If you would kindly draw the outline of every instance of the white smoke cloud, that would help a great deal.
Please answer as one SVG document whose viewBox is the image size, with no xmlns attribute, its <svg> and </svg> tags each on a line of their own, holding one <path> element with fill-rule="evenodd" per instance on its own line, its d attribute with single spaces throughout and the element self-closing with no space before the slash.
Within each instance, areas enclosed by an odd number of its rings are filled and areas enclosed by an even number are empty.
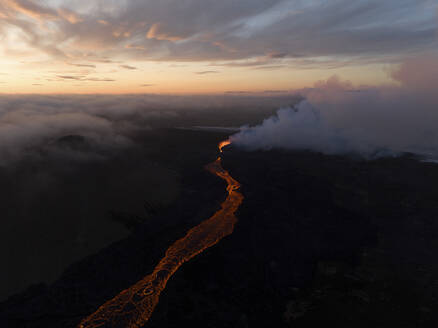
<svg viewBox="0 0 438 328">
<path fill-rule="evenodd" d="M 319 112 L 307 101 L 303 101 L 295 107 L 287 107 L 279 109 L 276 115 L 265 120 L 261 125 L 254 127 L 242 127 L 241 132 L 231 137 L 233 143 L 244 146 L 250 150 L 263 149 L 268 150 L 272 148 L 301 149 L 311 149 L 324 152 L 333 153 L 341 151 L 344 147 L 342 140 L 333 129 L 322 120 L 320 118 Z"/>
<path fill-rule="evenodd" d="M 260 126 L 242 128 L 241 132 L 231 137 L 233 143 L 249 150 L 279 148 L 288 149 L 307 149 L 328 154 L 358 153 L 366 157 L 380 156 L 391 153 L 413 152 L 422 154 L 431 153 L 438 154 L 438 96 L 434 88 L 438 70 L 436 56 L 428 56 L 407 61 L 391 74 L 399 82 L 400 86 L 388 86 L 354 89 L 351 83 L 342 81 L 335 77 L 316 83 L 314 88 L 299 91 L 306 99 L 293 108 L 281 108 L 274 117 L 266 119 Z"/>
</svg>

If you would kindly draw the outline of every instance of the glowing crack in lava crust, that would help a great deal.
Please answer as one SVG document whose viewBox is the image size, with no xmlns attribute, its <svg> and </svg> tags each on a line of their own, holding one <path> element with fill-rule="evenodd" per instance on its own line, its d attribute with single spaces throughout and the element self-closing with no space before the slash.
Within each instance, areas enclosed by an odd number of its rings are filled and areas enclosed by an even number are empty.
<svg viewBox="0 0 438 328">
<path fill-rule="evenodd" d="M 183 264 L 232 233 L 237 220 L 235 213 L 244 199 L 243 195 L 237 191 L 241 184 L 229 175 L 228 171 L 222 168 L 220 156 L 216 161 L 206 166 L 207 170 L 225 180 L 227 184 L 228 195 L 225 201 L 221 204 L 221 208 L 211 217 L 188 231 L 186 235 L 168 248 L 164 256 L 155 268 L 153 272 L 129 288 L 123 291 L 100 307 L 92 314 L 83 320 L 77 328 L 116 327 L 139 328 L 148 322 L 158 302 L 160 294 L 164 290 L 169 279 L 179 268 Z M 230 140 L 219 143 L 219 149 L 222 153 L 222 148 L 230 144 Z"/>
</svg>

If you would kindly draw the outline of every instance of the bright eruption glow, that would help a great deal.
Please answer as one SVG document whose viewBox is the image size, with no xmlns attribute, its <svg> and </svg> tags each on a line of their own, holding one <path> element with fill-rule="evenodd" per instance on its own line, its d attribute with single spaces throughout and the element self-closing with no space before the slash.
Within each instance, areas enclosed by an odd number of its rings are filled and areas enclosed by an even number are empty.
<svg viewBox="0 0 438 328">
<path fill-rule="evenodd" d="M 219 150 L 222 154 L 223 151 L 223 148 L 231 144 L 231 142 L 228 138 L 228 140 L 223 141 L 219 143 L 218 148 L 219 146 Z"/>
<path fill-rule="evenodd" d="M 169 279 L 176 272 L 180 266 L 208 248 L 216 244 L 223 238 L 231 234 L 237 221 L 235 213 L 244 199 L 243 195 L 236 190 L 240 188 L 240 183 L 230 176 L 229 172 L 223 169 L 221 162 L 221 156 L 216 161 L 206 166 L 207 170 L 223 179 L 227 182 L 228 197 L 221 205 L 221 209 L 208 219 L 192 229 L 182 238 L 169 247 L 165 255 L 155 268 L 152 273 L 104 304 L 95 312 L 81 322 L 78 328 L 116 327 L 137 328 L 147 323 L 158 303 L 160 294 L 164 290 Z M 222 153 L 222 147 L 229 144 L 229 140 L 219 143 L 219 149 Z"/>
</svg>

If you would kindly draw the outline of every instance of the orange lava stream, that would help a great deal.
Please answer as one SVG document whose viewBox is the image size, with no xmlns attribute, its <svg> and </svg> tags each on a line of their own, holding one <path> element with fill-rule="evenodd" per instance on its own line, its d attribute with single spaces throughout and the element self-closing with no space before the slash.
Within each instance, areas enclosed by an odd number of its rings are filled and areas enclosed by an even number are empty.
<svg viewBox="0 0 438 328">
<path fill-rule="evenodd" d="M 220 156 L 216 161 L 206 166 L 209 171 L 225 180 L 227 184 L 228 197 L 221 205 L 221 209 L 208 219 L 192 229 L 182 238 L 178 240 L 168 248 L 164 256 L 151 274 L 145 277 L 134 285 L 120 293 L 97 309 L 97 311 L 86 318 L 79 324 L 78 328 L 116 327 L 137 328 L 142 327 L 150 318 L 159 300 L 160 293 L 164 290 L 169 279 L 179 268 L 183 264 L 232 233 L 237 219 L 234 214 L 242 202 L 244 197 L 237 190 L 240 186 L 239 182 L 232 178 L 228 172 L 222 168 Z M 222 148 L 231 142 L 227 141 L 219 144 L 219 149 L 222 153 Z"/>
<path fill-rule="evenodd" d="M 220 152 L 222 153 L 223 152 L 223 148 L 226 146 L 230 145 L 231 143 L 231 142 L 228 138 L 228 140 L 223 141 L 219 143 L 218 147 Z"/>
</svg>

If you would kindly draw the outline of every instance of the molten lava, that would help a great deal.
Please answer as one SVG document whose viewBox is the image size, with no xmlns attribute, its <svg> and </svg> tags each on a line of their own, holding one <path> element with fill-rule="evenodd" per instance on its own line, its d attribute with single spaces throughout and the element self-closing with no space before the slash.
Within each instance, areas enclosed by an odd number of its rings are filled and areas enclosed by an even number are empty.
<svg viewBox="0 0 438 328">
<path fill-rule="evenodd" d="M 211 217 L 190 230 L 186 235 L 168 248 L 164 256 L 155 268 L 152 273 L 104 304 L 79 324 L 78 328 L 117 327 L 136 328 L 141 327 L 149 320 L 159 300 L 160 293 L 164 290 L 169 279 L 178 269 L 182 264 L 188 261 L 208 248 L 216 244 L 223 238 L 231 234 L 237 221 L 235 213 L 243 200 L 243 195 L 237 191 L 241 185 L 221 166 L 221 156 L 216 161 L 208 165 L 206 169 L 225 180 L 227 184 L 228 195 L 225 201 L 221 204 L 221 208 Z M 219 143 L 219 149 L 222 153 L 222 148 L 230 144 L 229 140 Z"/>
<path fill-rule="evenodd" d="M 223 141 L 219 143 L 218 147 L 220 152 L 222 153 L 223 152 L 223 148 L 226 146 L 230 145 L 231 143 L 231 142 L 228 138 L 228 140 Z"/>
</svg>

